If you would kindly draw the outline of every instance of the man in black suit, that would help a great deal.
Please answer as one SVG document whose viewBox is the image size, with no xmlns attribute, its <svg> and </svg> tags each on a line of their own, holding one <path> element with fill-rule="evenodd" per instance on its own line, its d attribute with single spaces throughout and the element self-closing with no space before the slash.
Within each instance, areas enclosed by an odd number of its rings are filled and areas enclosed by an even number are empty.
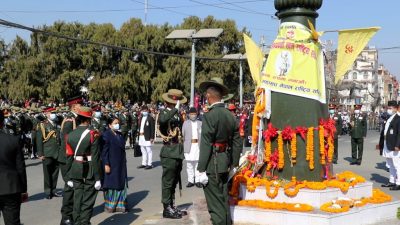
<svg viewBox="0 0 400 225">
<path fill-rule="evenodd" d="M 386 123 L 384 128 L 381 133 L 380 144 L 379 144 L 382 151 L 382 156 L 386 158 L 387 163 L 389 166 L 389 170 L 390 174 L 389 183 L 381 185 L 384 187 L 390 187 L 390 190 L 400 190 L 400 117 L 398 112 L 398 103 L 395 101 L 388 101 L 388 109 L 387 111 L 390 116 Z"/>
<path fill-rule="evenodd" d="M 142 108 L 142 116 L 139 125 L 139 144 L 141 148 L 142 154 L 142 164 L 137 168 L 151 169 L 153 168 L 152 161 L 152 151 L 151 147 L 154 143 L 155 133 L 155 122 L 153 118 L 149 114 L 149 110 L 148 108 L 145 104 Z"/>
<path fill-rule="evenodd" d="M 0 111 L 0 179 L 1 183 L 0 188 L 0 211 L 3 215 L 5 225 L 20 225 L 20 211 L 21 203 L 27 199 L 27 179 L 24 158 L 22 149 L 18 137 L 12 136 L 3 132 L 4 116 L 3 111 Z"/>
</svg>

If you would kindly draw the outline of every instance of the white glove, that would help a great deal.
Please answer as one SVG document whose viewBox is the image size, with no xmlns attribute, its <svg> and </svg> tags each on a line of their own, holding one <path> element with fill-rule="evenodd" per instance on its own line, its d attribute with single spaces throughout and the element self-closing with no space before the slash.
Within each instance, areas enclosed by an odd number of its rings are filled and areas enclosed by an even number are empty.
<svg viewBox="0 0 400 225">
<path fill-rule="evenodd" d="M 176 104 L 175 108 L 179 110 L 180 106 L 180 100 L 178 100 Z"/>
<path fill-rule="evenodd" d="M 71 181 L 67 181 L 67 186 L 70 186 L 68 187 L 73 188 L 73 182 Z"/>
<path fill-rule="evenodd" d="M 208 181 L 208 177 L 205 172 L 201 173 L 200 172 L 199 178 L 199 182 L 205 186 L 207 185 Z"/>
<path fill-rule="evenodd" d="M 94 186 L 97 191 L 101 189 L 101 182 L 100 181 L 96 181 Z"/>
</svg>

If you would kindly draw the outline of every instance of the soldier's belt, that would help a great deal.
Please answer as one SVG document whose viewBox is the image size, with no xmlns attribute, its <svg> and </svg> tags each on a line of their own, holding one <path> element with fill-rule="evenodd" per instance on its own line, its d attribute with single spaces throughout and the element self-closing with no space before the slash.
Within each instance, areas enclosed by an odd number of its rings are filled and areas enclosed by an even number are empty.
<svg viewBox="0 0 400 225">
<path fill-rule="evenodd" d="M 198 143 L 198 139 L 193 139 L 192 138 L 191 143 Z"/>
<path fill-rule="evenodd" d="M 216 152 L 220 153 L 225 152 L 228 146 L 227 143 L 214 143 L 212 146 L 216 148 Z"/>
<path fill-rule="evenodd" d="M 164 142 L 163 145 L 167 146 L 179 144 L 178 142 Z"/>
<path fill-rule="evenodd" d="M 92 156 L 75 156 L 75 160 L 74 158 L 75 161 L 83 163 L 92 161 Z"/>
<path fill-rule="evenodd" d="M 142 136 L 144 135 L 144 132 L 140 132 L 139 135 Z"/>
</svg>

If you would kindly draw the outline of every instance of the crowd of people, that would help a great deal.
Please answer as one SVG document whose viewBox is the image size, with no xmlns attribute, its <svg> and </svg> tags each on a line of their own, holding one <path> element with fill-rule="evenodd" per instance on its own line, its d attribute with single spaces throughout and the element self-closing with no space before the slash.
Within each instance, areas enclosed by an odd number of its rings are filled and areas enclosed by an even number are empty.
<svg viewBox="0 0 400 225">
<path fill-rule="evenodd" d="M 11 167 L 18 169 L 17 179 L 8 194 L 0 191 L 1 198 L 6 197 L 14 206 L 10 211 L 4 210 L 8 207 L 0 205 L 6 225 L 20 223 L 19 219 L 21 199 L 15 196 L 22 194 L 23 200 L 27 199 L 25 159 L 40 159 L 43 167 L 43 186 L 46 199 L 50 200 L 55 197 L 63 197 L 61 210 L 62 220 L 60 224 L 89 225 L 98 191 L 104 191 L 104 210 L 110 213 L 127 211 L 127 177 L 126 150 L 140 148 L 142 159 L 139 169 L 152 169 L 152 146 L 157 138 L 161 139 L 163 146 L 160 152 L 160 158 L 163 170 L 162 177 L 162 189 L 163 218 L 180 219 L 186 213 L 175 206 L 175 191 L 177 184 L 181 182 L 180 175 L 182 168 L 182 161 L 186 158 L 188 178 L 186 188 L 195 186 L 204 189 L 212 220 L 218 223 L 229 224 L 230 219 L 227 195 L 228 170 L 232 166 L 237 166 L 242 149 L 246 114 L 250 109 L 240 110 L 234 105 L 225 104 L 227 88 L 219 78 L 208 82 L 202 87 L 208 104 L 195 108 L 186 106 L 187 100 L 179 90 L 172 89 L 163 95 L 164 104 L 134 104 L 118 102 L 90 102 L 81 97 L 70 98 L 66 103 L 45 103 L 38 101 L 15 102 L 3 100 L 0 101 L 2 125 L 0 138 L 11 135 L 15 149 L 7 149 L 16 153 L 14 161 L 19 164 Z M 56 192 L 60 171 L 64 184 L 62 193 Z M 213 124 L 220 124 L 216 131 Z M 9 176 L 3 172 L 0 176 Z M 239 136 L 239 125 L 242 131 Z M 218 166 L 214 163 L 218 160 Z M 7 145 L 2 147 L 11 148 Z"/>
<path fill-rule="evenodd" d="M 195 108 L 187 105 L 187 100 L 179 90 L 172 89 L 163 95 L 164 104 L 134 104 L 118 102 L 90 102 L 81 97 L 70 98 L 65 104 L 45 103 L 30 101 L 24 103 L 12 104 L 4 99 L 0 101 L 1 113 L 1 140 L 11 135 L 10 143 L 20 147 L 21 154 L 15 154 L 19 180 L 12 181 L 20 186 L 9 195 L 5 195 L 0 187 L 0 198 L 6 196 L 15 206 L 8 214 L 1 205 L 6 224 L 19 224 L 19 204 L 27 199 L 26 174 L 23 153 L 26 159 L 41 159 L 43 167 L 44 192 L 49 200 L 55 197 L 62 197 L 63 201 L 61 210 L 62 218 L 61 224 L 89 224 L 98 191 L 104 191 L 104 210 L 110 213 L 127 211 L 127 194 L 128 190 L 126 156 L 126 149 L 140 149 L 141 163 L 137 168 L 148 170 L 153 168 L 153 156 L 152 147 L 157 139 L 161 139 L 163 146 L 160 152 L 160 158 L 163 170 L 162 177 L 162 189 L 163 218 L 180 219 L 186 213 L 175 206 L 175 189 L 181 181 L 180 176 L 183 160 L 186 160 L 187 188 L 203 188 L 213 224 L 230 224 L 227 189 L 229 168 L 237 165 L 244 146 L 251 146 L 253 105 L 247 104 L 241 108 L 229 101 L 227 90 L 221 80 L 215 79 L 204 83 L 203 88 L 208 103 Z M 393 190 L 400 190 L 400 182 L 397 178 L 398 159 L 388 149 L 393 148 L 392 140 L 386 143 L 385 139 L 393 133 L 392 124 L 399 121 L 396 116 L 397 103 L 390 102 L 388 108 L 379 114 L 361 112 L 361 105 L 355 105 L 353 111 L 341 110 L 337 105 L 329 104 L 329 114 L 336 127 L 333 163 L 338 162 L 338 139 L 340 135 L 351 135 L 352 157 L 351 165 L 361 165 L 363 152 L 363 143 L 368 129 L 381 131 L 381 153 L 387 160 L 387 166 L 390 171 L 390 182 L 385 185 Z M 60 171 L 65 184 L 62 194 L 55 191 Z M 1 148 L 10 148 L 7 144 Z M 3 149 L 0 154 L 7 151 Z"/>
</svg>

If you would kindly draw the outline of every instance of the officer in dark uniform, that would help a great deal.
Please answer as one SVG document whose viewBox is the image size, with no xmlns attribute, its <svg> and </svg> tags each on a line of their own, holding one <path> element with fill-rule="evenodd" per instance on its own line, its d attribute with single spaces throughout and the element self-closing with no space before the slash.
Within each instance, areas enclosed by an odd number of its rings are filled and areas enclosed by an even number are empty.
<svg viewBox="0 0 400 225">
<path fill-rule="evenodd" d="M 240 137 L 238 124 L 230 111 L 225 108 L 221 98 L 228 93 L 228 89 L 223 83 L 222 78 L 213 78 L 212 80 L 204 82 L 200 84 L 200 90 L 205 93 L 207 100 L 210 105 L 209 112 L 205 114 L 202 123 L 202 128 L 198 169 L 200 173 L 200 181 L 204 186 L 204 191 L 211 220 L 214 225 L 228 225 L 232 224 L 228 199 L 228 181 L 230 169 L 238 166 L 242 146 Z"/>
<path fill-rule="evenodd" d="M 162 189 L 163 217 L 165 218 L 178 219 L 182 218 L 183 212 L 176 208 L 174 204 L 175 198 L 175 192 L 176 186 L 179 182 L 180 191 L 182 189 L 180 175 L 182 168 L 182 162 L 184 158 L 184 153 L 181 132 L 183 121 L 179 113 L 180 104 L 186 103 L 187 99 L 183 95 L 182 91 L 175 89 L 170 89 L 167 93 L 163 94 L 162 97 L 166 104 L 166 109 L 162 110 L 159 115 L 159 132 L 163 140 L 163 146 L 160 152 L 160 159 L 163 170 L 162 177 Z"/>
<path fill-rule="evenodd" d="M 364 138 L 366 137 L 367 133 L 367 123 L 366 116 L 361 114 L 361 105 L 355 105 L 355 109 L 353 114 L 351 117 L 349 126 L 350 128 L 351 143 L 352 149 L 352 161 L 349 165 L 361 165 L 363 152 L 363 146 Z"/>
<path fill-rule="evenodd" d="M 60 129 L 55 122 L 56 118 L 54 111 L 57 109 L 51 107 L 44 110 L 46 115 L 47 119 L 43 121 L 39 124 L 39 128 L 36 137 L 36 141 L 38 153 L 39 158 L 43 161 L 44 185 L 44 190 L 47 199 L 52 199 L 53 196 L 60 197 L 62 196 L 55 192 L 57 184 L 59 171 L 59 167 L 58 158 L 60 150 Z"/>
<path fill-rule="evenodd" d="M 128 133 L 130 129 L 130 118 L 128 110 L 126 108 L 122 108 L 120 113 L 119 116 L 120 125 L 121 133 L 124 138 L 125 142 L 125 144 L 128 138 Z"/>
<path fill-rule="evenodd" d="M 100 178 L 101 180 L 100 173 L 101 168 L 99 142 L 99 134 L 97 130 L 90 129 L 90 125 L 92 117 L 92 110 L 88 107 L 81 106 L 78 111 L 78 124 L 77 128 L 66 135 L 66 153 L 68 158 L 67 163 L 67 173 L 66 177 L 68 186 L 74 189 L 73 204 L 73 220 L 75 225 L 89 225 L 98 191 L 101 187 Z"/>
<path fill-rule="evenodd" d="M 337 164 L 338 156 L 338 137 L 342 132 L 342 120 L 341 115 L 338 114 L 336 110 L 336 105 L 332 103 L 330 104 L 329 105 L 329 111 L 330 119 L 334 120 L 335 122 L 336 131 L 334 135 L 334 153 L 332 162 L 335 164 Z"/>
<path fill-rule="evenodd" d="M 76 127 L 78 122 L 77 119 L 77 113 L 83 101 L 82 97 L 77 97 L 69 99 L 67 103 L 71 111 L 66 115 L 62 123 L 61 128 L 61 150 L 59 155 L 59 159 L 61 170 L 62 176 L 65 183 L 64 188 L 63 201 L 61 211 L 62 216 L 61 225 L 69 225 L 73 224 L 73 214 L 72 216 L 73 210 L 73 200 L 74 192 L 72 188 L 67 185 L 67 165 L 68 161 L 66 155 L 66 148 L 65 150 L 66 145 L 65 141 L 66 139 L 66 135 L 73 131 Z"/>
<path fill-rule="evenodd" d="M 136 109 L 133 109 L 130 116 L 131 118 L 131 128 L 130 141 L 130 145 L 132 149 L 135 146 L 136 142 L 137 135 L 138 131 L 138 117 Z"/>
</svg>

